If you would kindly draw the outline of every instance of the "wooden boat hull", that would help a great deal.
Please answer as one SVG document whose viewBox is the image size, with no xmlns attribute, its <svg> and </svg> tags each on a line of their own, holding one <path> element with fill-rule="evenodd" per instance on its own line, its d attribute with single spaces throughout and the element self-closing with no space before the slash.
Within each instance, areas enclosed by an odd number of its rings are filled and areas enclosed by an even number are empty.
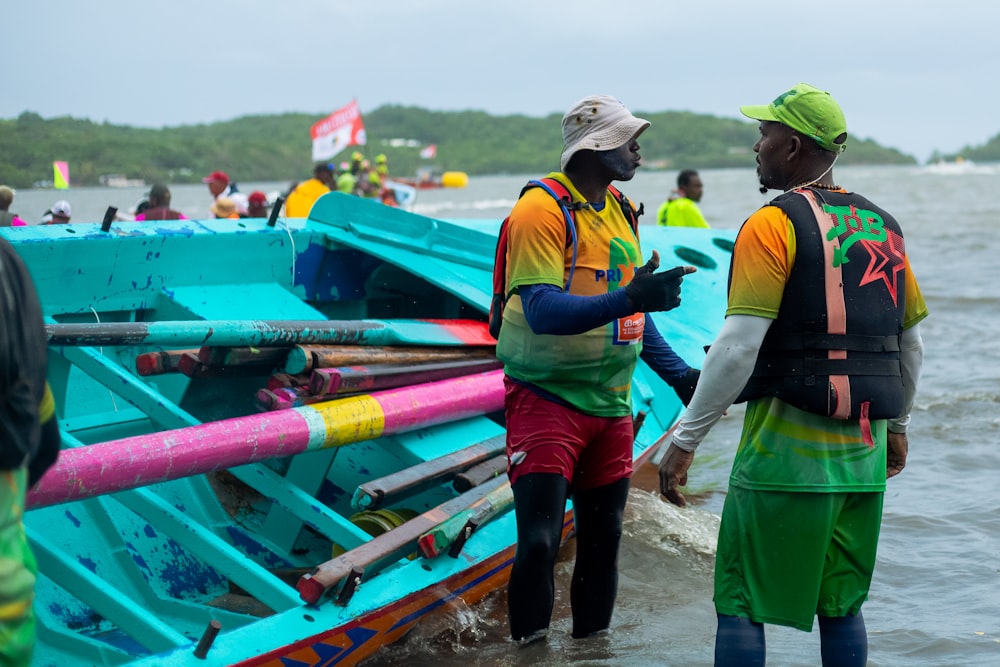
<svg viewBox="0 0 1000 667">
<path fill-rule="evenodd" d="M 29 497 L 25 529 L 39 564 L 35 609 L 39 628 L 35 665 L 352 665 L 402 636 L 423 618 L 458 598 L 470 605 L 506 583 L 514 547 L 514 516 L 502 513 L 471 533 L 456 556 L 412 557 L 417 543 L 409 538 L 374 556 L 367 552 L 409 529 L 404 517 L 432 515 L 461 496 L 450 478 L 422 478 L 379 507 L 360 509 L 351 504 L 359 486 L 404 470 L 413 470 L 503 436 L 498 371 L 374 391 L 263 414 L 253 399 L 280 359 L 314 362 L 324 353 L 302 352 L 304 344 L 333 344 L 341 364 L 344 347 L 471 350 L 479 360 L 492 342 L 485 333 L 495 236 L 483 231 L 433 220 L 333 192 L 320 199 L 306 221 L 185 221 L 122 225 L 102 233 L 97 224 L 1 230 L 29 264 L 50 326 L 50 373 L 65 445 L 61 460 Z M 680 354 L 698 364 L 722 320 L 732 232 L 649 229 L 643 246 L 660 250 L 664 263 L 698 263 L 700 271 L 685 280 L 684 306 L 655 320 Z M 634 457 L 649 458 L 682 411 L 675 394 L 647 368 L 640 365 L 632 385 L 638 428 Z M 325 562 L 355 558 L 364 565 L 354 588 L 349 577 L 330 586 L 315 603 L 306 603 L 295 586 Z M 179 351 L 208 365 L 218 358 L 238 365 L 140 374 L 137 358 Z M 363 527 L 397 516 L 376 536 Z"/>
</svg>

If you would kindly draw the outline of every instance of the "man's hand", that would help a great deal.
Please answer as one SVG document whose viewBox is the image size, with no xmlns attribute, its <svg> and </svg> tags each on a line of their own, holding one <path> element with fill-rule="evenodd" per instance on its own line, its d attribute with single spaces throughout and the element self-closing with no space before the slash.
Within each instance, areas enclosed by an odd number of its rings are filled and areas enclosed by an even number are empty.
<svg viewBox="0 0 1000 667">
<path fill-rule="evenodd" d="M 651 259 L 636 271 L 634 277 L 624 288 L 631 307 L 638 312 L 659 312 L 672 310 L 681 304 L 680 294 L 683 276 L 695 272 L 696 268 L 692 266 L 679 266 L 664 272 L 654 273 L 659 265 L 659 254 L 654 250 Z"/>
<path fill-rule="evenodd" d="M 886 479 L 893 477 L 901 472 L 905 466 L 908 452 L 908 441 L 906 433 L 896 433 L 889 431 L 887 434 L 887 470 Z"/>
<path fill-rule="evenodd" d="M 688 470 L 694 458 L 694 452 L 688 452 L 671 443 L 659 466 L 660 492 L 673 504 L 682 507 L 686 505 L 686 500 L 678 488 L 687 485 Z"/>
<path fill-rule="evenodd" d="M 668 383 L 673 389 L 686 408 L 694 394 L 700 375 L 700 369 L 689 368 L 685 375 Z"/>
</svg>

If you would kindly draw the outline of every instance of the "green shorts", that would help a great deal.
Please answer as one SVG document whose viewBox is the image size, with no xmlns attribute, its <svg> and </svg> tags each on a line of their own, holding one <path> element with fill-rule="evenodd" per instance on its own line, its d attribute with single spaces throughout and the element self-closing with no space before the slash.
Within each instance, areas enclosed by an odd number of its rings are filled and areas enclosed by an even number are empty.
<svg viewBox="0 0 1000 667">
<path fill-rule="evenodd" d="M 882 514 L 883 492 L 832 493 L 753 491 L 730 486 L 724 506 L 718 543 L 715 573 L 714 598 L 717 613 L 748 618 L 756 622 L 784 625 L 811 632 L 815 615 L 838 617 L 857 613 L 867 597 L 874 568 Z"/>
</svg>

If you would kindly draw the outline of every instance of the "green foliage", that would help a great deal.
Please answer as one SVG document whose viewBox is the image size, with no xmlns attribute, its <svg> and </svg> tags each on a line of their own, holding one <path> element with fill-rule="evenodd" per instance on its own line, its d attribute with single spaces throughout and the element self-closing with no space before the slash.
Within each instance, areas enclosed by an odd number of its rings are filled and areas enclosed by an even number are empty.
<svg viewBox="0 0 1000 667">
<path fill-rule="evenodd" d="M 932 156 L 932 161 L 937 159 L 954 160 L 961 157 L 962 158 L 980 162 L 1000 162 L 1000 133 L 989 140 L 984 145 L 976 147 L 967 146 L 957 153 L 948 155 L 940 155 L 936 153 Z"/>
<path fill-rule="evenodd" d="M 311 175 L 310 126 L 321 117 L 301 113 L 244 117 L 224 122 L 157 129 L 113 125 L 68 117 L 44 119 L 34 112 L 23 112 L 17 119 L 0 120 L 0 182 L 19 188 L 52 179 L 52 161 L 69 161 L 73 185 L 97 185 L 101 175 L 119 174 L 149 182 L 194 183 L 212 170 L 224 169 L 237 181 L 298 181 Z M 387 154 L 392 175 L 411 176 L 421 167 L 462 171 L 471 175 L 546 172 L 557 168 L 562 145 L 559 113 L 540 118 L 521 115 L 494 116 L 481 111 L 442 112 L 413 107 L 386 105 L 363 115 L 369 144 L 363 148 L 370 160 L 378 153 Z M 753 161 L 751 148 L 757 137 L 756 123 L 685 112 L 638 112 L 653 123 L 641 139 L 643 158 L 650 168 L 673 168 L 691 164 L 699 169 L 749 166 Z M 886 164 L 915 163 L 913 158 L 869 140 L 852 139 L 842 164 Z M 419 149 L 429 144 L 437 144 L 437 156 L 432 161 L 419 158 Z M 349 159 L 350 149 L 335 157 L 336 162 Z M 1000 136 L 990 142 L 1000 156 Z"/>
</svg>

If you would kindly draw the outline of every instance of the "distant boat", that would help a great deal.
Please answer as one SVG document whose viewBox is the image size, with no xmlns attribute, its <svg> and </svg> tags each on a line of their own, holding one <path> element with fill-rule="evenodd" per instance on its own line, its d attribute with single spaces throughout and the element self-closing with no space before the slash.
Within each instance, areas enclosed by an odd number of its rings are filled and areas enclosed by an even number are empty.
<svg viewBox="0 0 1000 667">
<path fill-rule="evenodd" d="M 100 184 L 109 187 L 144 187 L 146 184 L 145 180 L 141 179 L 130 179 L 123 175 L 119 174 L 109 174 L 100 176 L 98 180 Z"/>
<path fill-rule="evenodd" d="M 939 160 L 924 167 L 922 171 L 926 173 L 941 175 L 991 174 L 997 173 L 996 166 L 980 165 L 972 161 L 958 157 L 951 161 L 945 160 Z"/>
</svg>

